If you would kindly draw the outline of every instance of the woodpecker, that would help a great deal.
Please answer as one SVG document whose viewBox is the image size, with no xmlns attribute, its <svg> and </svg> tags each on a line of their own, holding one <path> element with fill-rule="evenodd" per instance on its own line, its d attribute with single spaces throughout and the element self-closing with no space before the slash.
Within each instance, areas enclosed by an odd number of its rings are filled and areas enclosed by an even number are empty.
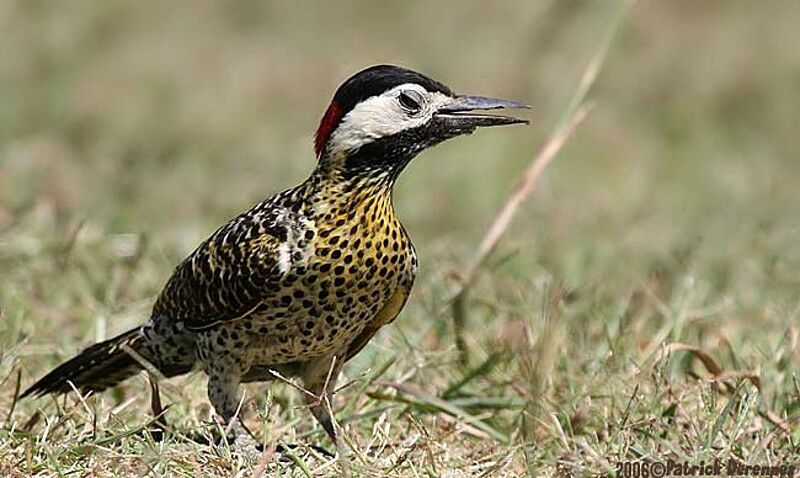
<svg viewBox="0 0 800 478">
<path fill-rule="evenodd" d="M 392 189 L 399 174 L 418 153 L 445 140 L 474 132 L 479 127 L 528 123 L 520 118 L 473 112 L 477 110 L 529 107 L 521 103 L 480 96 L 455 95 L 449 87 L 420 73 L 393 65 L 376 65 L 356 73 L 339 87 L 321 120 L 313 141 L 318 163 L 305 182 L 263 200 L 218 229 L 178 265 L 157 298 L 147 323 L 90 347 L 58 367 L 27 389 L 21 397 L 64 393 L 73 390 L 100 392 L 134 375 L 151 363 L 164 377 L 174 377 L 198 368 L 208 375 L 208 398 L 224 424 L 236 419 L 240 383 L 274 380 L 274 373 L 302 380 L 311 412 L 334 442 L 337 438 L 328 404 L 342 366 L 362 349 L 381 327 L 392 322 L 404 307 L 415 279 L 418 263 L 414 247 L 393 206 Z"/>
</svg>

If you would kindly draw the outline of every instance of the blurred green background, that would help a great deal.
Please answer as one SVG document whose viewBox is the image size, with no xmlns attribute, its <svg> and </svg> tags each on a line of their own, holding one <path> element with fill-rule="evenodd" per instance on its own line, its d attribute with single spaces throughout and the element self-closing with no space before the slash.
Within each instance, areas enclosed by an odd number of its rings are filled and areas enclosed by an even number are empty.
<svg viewBox="0 0 800 478">
<path fill-rule="evenodd" d="M 402 178 L 395 200 L 424 257 L 437 241 L 459 250 L 471 247 L 563 110 L 590 55 L 601 40 L 618 5 L 607 1 L 507 2 L 233 2 L 56 2 L 3 0 L 0 15 L 4 40 L 0 48 L 0 211 L 5 226 L 40 202 L 50 204 L 59 220 L 87 220 L 112 233 L 131 232 L 152 234 L 158 247 L 190 248 L 216 225 L 258 199 L 301 180 L 314 165 L 310 137 L 336 86 L 353 72 L 372 63 L 391 62 L 421 70 L 461 91 L 509 97 L 534 104 L 531 127 L 489 131 L 442 146 L 420 157 Z M 797 219 L 800 172 L 800 48 L 796 20 L 800 15 L 800 3 L 790 0 L 762 5 L 749 1 L 706 2 L 686 1 L 642 2 L 630 13 L 593 95 L 598 107 L 547 174 L 540 191 L 517 223 L 513 236 L 532 258 L 545 244 L 588 240 L 597 253 L 658 253 L 674 241 L 701 239 L 721 248 L 743 228 L 785 226 Z"/>
<path fill-rule="evenodd" d="M 312 134 L 336 87 L 353 72 L 376 63 L 395 63 L 422 71 L 461 92 L 509 98 L 532 104 L 531 126 L 485 130 L 425 152 L 405 171 L 394 194 L 398 213 L 414 239 L 422 264 L 417 288 L 403 316 L 354 361 L 356 370 L 406 349 L 434 356 L 425 369 L 415 357 L 393 367 L 435 393 L 462 377 L 452 355 L 452 335 L 444 302 L 453 278 L 463 270 L 488 225 L 567 106 L 582 73 L 619 13 L 619 2 L 580 0 L 478 2 L 340 1 L 76 1 L 0 0 L 0 318 L 0 380 L 9 379 L 20 366 L 25 384 L 86 344 L 141 322 L 172 267 L 216 227 L 254 202 L 301 181 L 313 167 Z M 496 375 L 470 385 L 475 396 L 523 397 L 527 404 L 541 404 L 535 376 L 548 376 L 552 411 L 566 424 L 571 409 L 588 395 L 626 404 L 632 383 L 663 393 L 665 413 L 675 413 L 669 394 L 630 367 L 664 340 L 733 347 L 717 354 L 728 368 L 760 371 L 763 404 L 782 416 L 798 415 L 800 399 L 789 393 L 798 359 L 796 327 L 800 303 L 800 1 L 753 1 L 641 0 L 628 13 L 590 97 L 597 105 L 546 173 L 472 293 L 466 342 L 480 359 L 499 349 L 519 352 Z M 529 354 L 549 301 L 547 284 L 564 284 L 552 314 L 565 329 L 552 346 L 561 352 L 549 376 Z M 511 433 L 519 424 L 517 403 L 494 425 Z M 603 405 L 594 409 L 599 431 L 607 414 Z M 519 377 L 534 383 L 530 389 L 508 385 Z M 552 435 L 553 450 L 561 449 L 561 437 Z M 0 405 L 10 406 L 13 396 L 4 393 Z"/>
<path fill-rule="evenodd" d="M 49 203 L 60 220 L 87 220 L 110 232 L 151 233 L 160 246 L 176 243 L 184 251 L 222 221 L 258 199 L 301 180 L 314 165 L 310 137 L 336 86 L 353 72 L 372 63 L 391 62 L 422 70 L 459 91 L 515 98 L 533 104 L 532 127 L 490 131 L 446 144 L 419 158 L 402 179 L 395 201 L 424 256 L 432 241 L 463 248 L 473 244 L 565 106 L 588 59 L 603 36 L 618 6 L 607 1 L 507 2 L 233 2 L 57 2 L 5 0 L 0 11 L 4 41 L 0 47 L 0 210 L 5 225 L 38 203 Z M 666 244 L 699 236 L 721 248 L 754 220 L 763 228 L 797 223 L 800 183 L 800 62 L 799 3 L 790 0 L 762 5 L 750 1 L 706 2 L 686 1 L 642 2 L 632 12 L 592 96 L 599 105 L 553 167 L 513 234 L 534 256 L 549 242 L 590 241 L 596 248 L 661 251 Z"/>
<path fill-rule="evenodd" d="M 547 2 L 241 2 L 59 2 L 4 0 L 0 9 L 3 42 L 0 46 L 0 216 L 5 264 L 19 275 L 6 291 L 22 301 L 39 240 L 65 241 L 81 224 L 81 234 L 118 237 L 123 250 L 129 234 L 145 235 L 155 266 L 145 285 L 154 293 L 175 263 L 218 225 L 259 199 L 302 180 L 314 165 L 312 134 L 336 86 L 356 70 L 387 61 L 415 68 L 451 85 L 456 91 L 512 98 L 532 104 L 532 126 L 492 130 L 442 145 L 418 158 L 401 179 L 396 196 L 398 210 L 420 249 L 423 277 L 459 271 L 528 162 L 563 113 L 581 73 L 620 8 L 616 2 L 575 0 Z M 591 97 L 598 106 L 545 175 L 540 189 L 516 221 L 502 249 L 516 259 L 505 264 L 505 273 L 525 279 L 542 269 L 573 287 L 595 283 L 625 291 L 662 266 L 678 265 L 690 276 L 695 269 L 716 293 L 736 302 L 735 315 L 749 319 L 748 306 L 762 308 L 765 298 L 775 299 L 783 319 L 795 312 L 800 275 L 800 134 L 800 35 L 796 27 L 800 4 L 792 0 L 761 5 L 750 1 L 704 2 L 671 0 L 636 4 L 622 28 Z"/>
<path fill-rule="evenodd" d="M 15 279 L 4 291 L 21 301 L 36 288 L 31 267 L 49 240 L 62 245 L 80 226 L 81 236 L 111 238 L 111 251 L 94 263 L 130 252 L 132 234 L 145 236 L 154 269 L 142 275 L 145 290 L 154 294 L 176 262 L 221 223 L 258 200 L 302 180 L 313 167 L 312 134 L 336 86 L 355 71 L 374 63 L 391 62 L 421 70 L 461 92 L 511 98 L 532 104 L 531 126 L 490 130 L 444 144 L 416 159 L 401 179 L 394 200 L 420 251 L 423 277 L 435 282 L 462 269 L 492 218 L 564 110 L 591 55 L 606 36 L 621 4 L 606 1 L 500 2 L 274 2 L 2 1 L 0 10 L 3 42 L 0 46 L 0 226 L 4 229 L 2 254 Z M 748 1 L 706 2 L 639 2 L 623 24 L 591 97 L 597 106 L 546 174 L 538 191 L 517 219 L 500 251 L 515 258 L 503 264 L 503 276 L 528 281 L 544 272 L 572 287 L 601 285 L 608 293 L 624 293 L 664 266 L 701 279 L 722 299 L 734 301 L 733 314 L 747 321 L 770 298 L 783 320 L 795 313 L 800 282 L 800 134 L 800 35 L 796 27 L 800 4 L 792 0 L 761 5 Z M 102 289 L 106 273 L 94 269 L 98 289 Z M 86 305 L 73 297 L 59 306 Z"/>
</svg>

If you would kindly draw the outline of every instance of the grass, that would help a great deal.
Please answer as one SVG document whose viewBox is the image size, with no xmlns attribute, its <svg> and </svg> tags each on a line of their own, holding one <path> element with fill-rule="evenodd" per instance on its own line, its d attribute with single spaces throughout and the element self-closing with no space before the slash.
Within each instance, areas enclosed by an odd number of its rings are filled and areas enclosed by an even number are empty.
<svg viewBox="0 0 800 478">
<path fill-rule="evenodd" d="M 244 412 L 251 427 L 268 444 L 299 444 L 290 454 L 254 456 L 196 445 L 171 432 L 159 443 L 143 431 L 152 426 L 147 379 L 139 376 L 103 395 L 16 402 L 16 392 L 82 347 L 144 321 L 155 295 L 176 263 L 220 223 L 258 199 L 301 179 L 313 165 L 309 135 L 337 83 L 357 68 L 380 61 L 403 62 L 444 80 L 457 90 L 519 99 L 534 104 L 531 127 L 484 132 L 437 147 L 415 160 L 400 182 L 394 199 L 421 256 L 421 276 L 404 313 L 345 368 L 335 405 L 355 476 L 472 476 L 613 475 L 618 462 L 739 460 L 752 465 L 788 464 L 800 454 L 800 225 L 798 105 L 797 4 L 788 0 L 767 10 L 742 2 L 702 6 L 689 1 L 641 2 L 632 9 L 589 97 L 596 105 L 544 176 L 470 286 L 462 320 L 466 362 L 456 348 L 450 300 L 494 216 L 569 104 L 582 72 L 615 17 L 607 2 L 577 1 L 486 6 L 482 3 L 347 2 L 329 6 L 242 1 L 235 9 L 208 1 L 172 6 L 146 2 L 7 2 L 0 4 L 0 23 L 7 39 L 0 47 L 0 396 L 0 476 L 79 476 L 338 476 L 342 465 L 308 446 L 330 446 L 289 384 L 247 385 Z M 161 384 L 168 419 L 175 432 L 209 432 L 211 414 L 200 373 Z"/>
</svg>

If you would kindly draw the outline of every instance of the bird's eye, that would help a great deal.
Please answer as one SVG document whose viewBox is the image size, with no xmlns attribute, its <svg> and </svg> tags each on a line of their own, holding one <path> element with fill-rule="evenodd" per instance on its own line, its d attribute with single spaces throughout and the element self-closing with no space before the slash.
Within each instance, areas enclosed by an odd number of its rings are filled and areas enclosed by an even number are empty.
<svg viewBox="0 0 800 478">
<path fill-rule="evenodd" d="M 418 112 L 421 108 L 422 98 L 420 94 L 416 91 L 412 90 L 408 90 L 400 92 L 398 99 L 401 105 L 408 111 L 413 113 Z"/>
</svg>

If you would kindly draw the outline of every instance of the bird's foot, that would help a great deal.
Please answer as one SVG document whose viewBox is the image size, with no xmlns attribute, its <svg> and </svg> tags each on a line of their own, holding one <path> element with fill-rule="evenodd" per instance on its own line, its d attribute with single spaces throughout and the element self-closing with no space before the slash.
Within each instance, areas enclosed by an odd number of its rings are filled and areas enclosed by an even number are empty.
<svg viewBox="0 0 800 478">
<path fill-rule="evenodd" d="M 303 448 L 307 448 L 312 450 L 327 458 L 335 458 L 336 454 L 323 447 L 318 445 L 301 445 L 294 443 L 289 443 L 287 444 L 279 444 L 275 445 L 275 453 L 281 456 L 281 461 L 292 461 L 291 456 L 292 454 L 296 454 L 296 451 Z M 257 448 L 262 453 L 265 449 L 264 445 L 258 443 Z"/>
<path fill-rule="evenodd" d="M 182 438 L 201 445 L 219 447 L 227 446 L 233 451 L 250 455 L 254 453 L 263 453 L 268 447 L 262 442 L 260 442 L 241 422 L 229 427 L 224 427 L 218 424 L 213 425 L 202 432 L 198 431 L 183 433 L 172 430 L 170 432 Z M 279 461 L 288 463 L 296 460 L 292 457 L 300 453 L 305 449 L 309 449 L 326 458 L 331 459 L 336 457 L 336 453 L 320 445 L 289 443 L 277 443 L 273 452 Z M 147 429 L 155 441 L 161 441 L 166 434 L 161 427 Z"/>
</svg>

